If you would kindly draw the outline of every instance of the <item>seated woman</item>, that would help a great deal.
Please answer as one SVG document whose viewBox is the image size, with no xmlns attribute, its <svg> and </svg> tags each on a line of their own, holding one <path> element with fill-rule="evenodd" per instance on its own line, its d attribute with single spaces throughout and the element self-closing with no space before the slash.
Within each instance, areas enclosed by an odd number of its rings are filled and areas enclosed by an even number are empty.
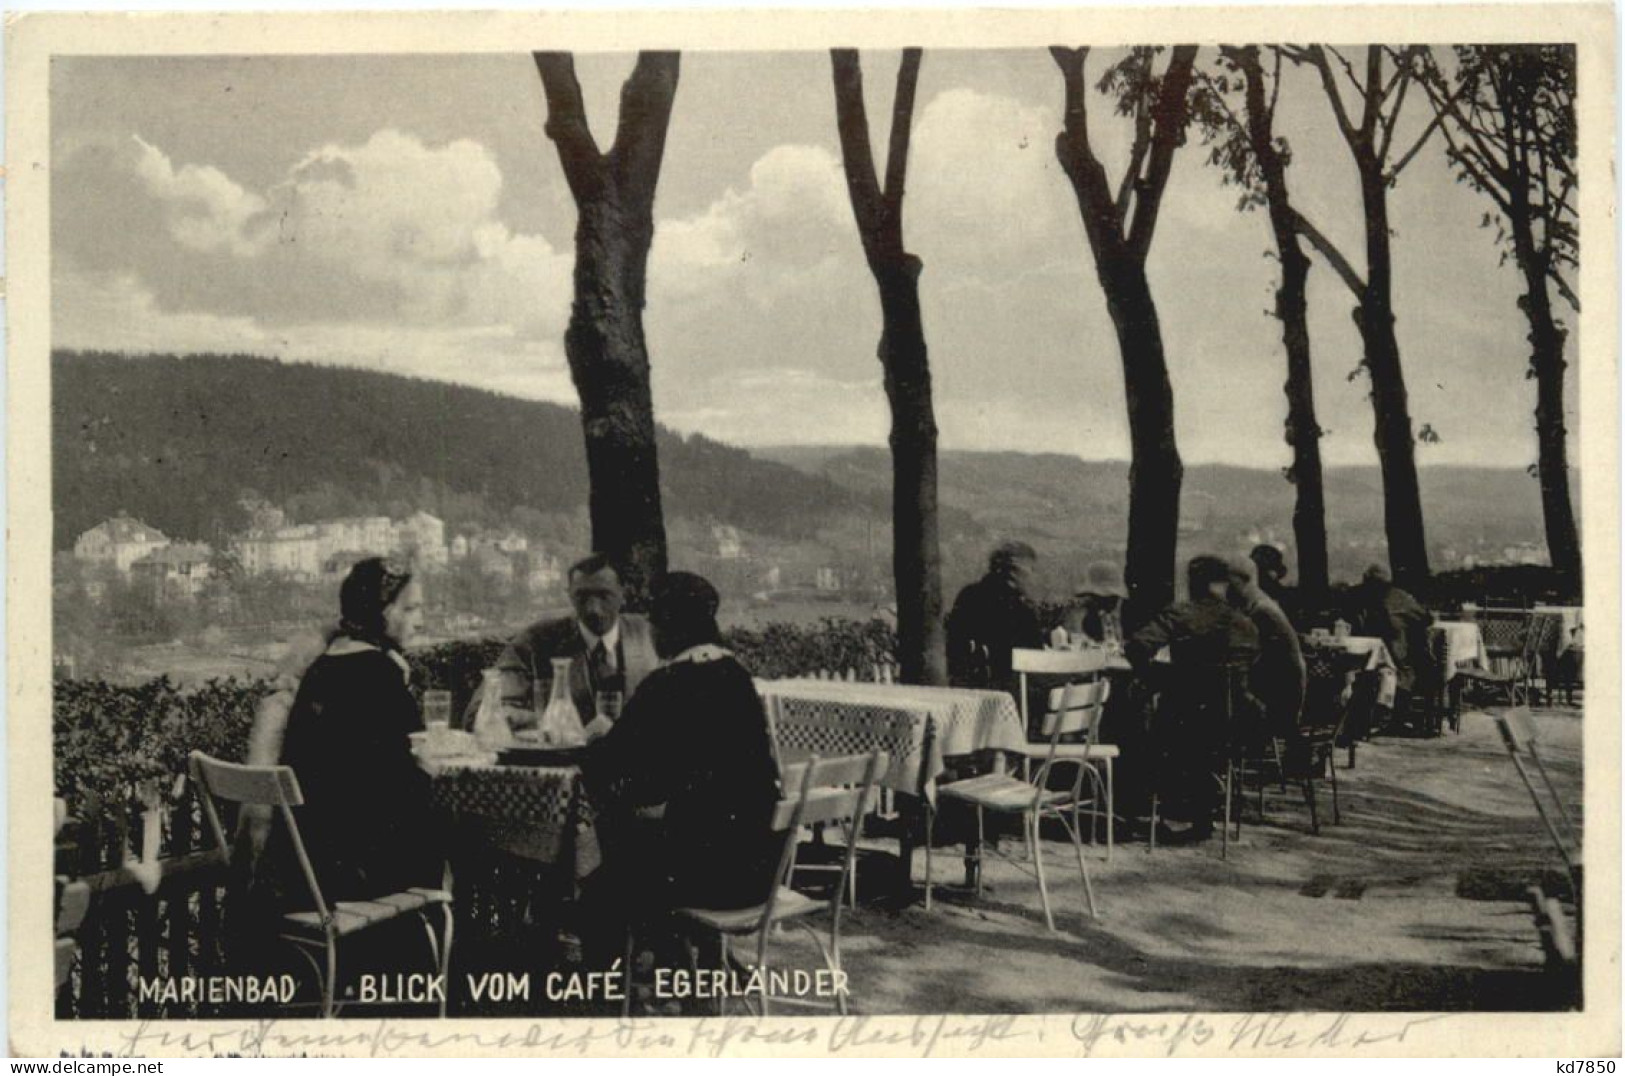
<svg viewBox="0 0 1625 1076">
<path fill-rule="evenodd" d="M 766 898 L 777 849 L 770 818 L 780 791 L 765 711 L 748 670 L 722 646 L 716 619 L 720 596 L 708 581 L 692 573 L 671 572 L 655 585 L 650 619 L 655 647 L 664 664 L 644 679 L 612 727 L 588 747 L 582 766 L 608 830 L 602 895 L 632 919 L 647 919 L 675 907 L 741 908 Z M 662 805 L 658 825 L 648 821 Z"/>
<path fill-rule="evenodd" d="M 295 810 L 299 831 L 327 901 L 370 899 L 415 886 L 438 887 L 443 880 L 444 849 L 429 809 L 429 781 L 412 756 L 409 734 L 422 728 L 421 715 L 408 686 L 409 668 L 401 649 L 412 641 L 421 626 L 422 592 L 409 573 L 380 558 L 368 558 L 355 564 L 340 588 L 341 620 L 326 649 L 306 670 L 289 713 L 282 758 L 299 779 L 305 803 Z M 282 883 L 287 899 L 295 905 L 308 904 L 304 883 L 296 874 Z"/>
</svg>

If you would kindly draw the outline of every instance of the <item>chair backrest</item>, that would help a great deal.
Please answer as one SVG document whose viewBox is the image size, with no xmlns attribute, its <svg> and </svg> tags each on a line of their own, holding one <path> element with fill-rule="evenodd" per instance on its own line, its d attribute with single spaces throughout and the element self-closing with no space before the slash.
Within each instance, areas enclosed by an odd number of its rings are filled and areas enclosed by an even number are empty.
<svg viewBox="0 0 1625 1076">
<path fill-rule="evenodd" d="M 1058 731 L 1062 735 L 1087 734 L 1087 742 L 1092 744 L 1110 694 L 1110 682 L 1103 677 L 1095 681 L 1067 684 L 1050 691 L 1047 710 L 1042 720 L 1042 732 L 1047 738 Z"/>
<path fill-rule="evenodd" d="M 1044 761 L 1034 777 L 1034 806 L 1036 807 L 1045 792 L 1048 775 L 1054 766 L 1066 721 L 1056 720 L 1048 734 L 1049 744 Z M 1066 686 L 1080 688 L 1082 693 L 1078 707 L 1079 711 L 1092 711 L 1098 715 L 1102 709 L 1110 684 L 1103 676 L 1093 681 L 1083 684 Z M 1079 767 L 1074 787 L 1074 793 L 1080 788 L 1083 775 L 1083 767 Z"/>
<path fill-rule="evenodd" d="M 1092 676 L 1104 670 L 1107 660 L 1105 648 L 1090 647 L 1077 650 L 1047 650 L 1024 648 L 1017 648 L 1012 651 L 1012 669 L 1018 673 L 1083 676 Z"/>
<path fill-rule="evenodd" d="M 1477 612 L 1475 619 L 1479 627 L 1487 653 L 1505 655 L 1521 654 L 1535 616 L 1528 611 L 1520 609 L 1482 609 Z"/>
<path fill-rule="evenodd" d="M 815 758 L 783 767 L 781 779 L 786 789 L 807 787 L 809 791 L 801 819 L 802 825 L 862 818 L 867 812 L 869 800 L 889 762 L 889 755 L 878 749 L 870 753 L 823 759 Z"/>
<path fill-rule="evenodd" d="M 276 808 L 280 814 L 317 911 L 325 924 L 330 920 L 330 913 L 301 836 L 292 808 L 304 803 L 295 772 L 286 765 L 254 766 L 227 762 L 193 750 L 188 761 L 189 776 L 198 790 L 205 815 L 223 861 L 231 865 L 233 844 L 227 836 L 215 801 Z"/>
<path fill-rule="evenodd" d="M 1533 670 L 1539 658 L 1546 648 L 1553 627 L 1561 628 L 1561 618 L 1550 614 L 1532 613 L 1527 627 L 1522 654 L 1526 669 Z"/>
<path fill-rule="evenodd" d="M 1303 650 L 1307 675 L 1300 730 L 1306 736 L 1340 730 L 1347 718 L 1351 697 L 1352 675 L 1366 666 L 1365 654 L 1352 654 L 1339 648 L 1306 646 Z"/>
</svg>

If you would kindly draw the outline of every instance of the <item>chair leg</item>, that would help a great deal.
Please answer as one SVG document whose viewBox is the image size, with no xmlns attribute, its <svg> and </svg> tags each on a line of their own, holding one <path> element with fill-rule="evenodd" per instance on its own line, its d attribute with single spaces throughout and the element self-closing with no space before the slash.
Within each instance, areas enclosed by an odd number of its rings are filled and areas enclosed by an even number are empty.
<svg viewBox="0 0 1625 1076">
<path fill-rule="evenodd" d="M 1041 902 L 1047 927 L 1053 932 L 1055 928 L 1047 888 L 1047 884 L 1044 870 L 1042 850 L 1038 846 L 1039 811 L 1031 811 L 1026 818 L 1035 848 L 1035 863 L 1041 898 Z"/>
<path fill-rule="evenodd" d="M 974 893 L 978 896 L 982 894 L 983 873 L 981 868 L 983 851 L 985 847 L 984 814 L 982 807 L 978 804 L 976 808 L 977 840 L 975 863 Z M 1033 845 L 1035 852 L 1035 859 L 1042 857 L 1038 851 L 1036 828 L 1033 833 Z"/>
<path fill-rule="evenodd" d="M 326 974 L 323 981 L 322 992 L 322 1013 L 324 1019 L 334 1018 L 335 1012 L 335 1001 L 337 990 L 338 959 L 336 938 L 329 932 L 326 943 Z"/>
<path fill-rule="evenodd" d="M 635 950 L 636 934 L 631 925 L 627 927 L 622 968 L 626 977 L 626 986 L 623 991 L 621 1013 L 623 1020 L 630 1018 L 632 998 L 634 994 L 633 981 L 635 973 Z"/>
<path fill-rule="evenodd" d="M 1115 805 L 1113 759 L 1107 758 L 1105 769 L 1106 797 L 1107 810 L 1106 823 L 1107 862 L 1111 862 L 1114 844 L 1115 817 Z"/>
<path fill-rule="evenodd" d="M 1079 832 L 1075 828 L 1070 832 L 1078 859 L 1082 881 L 1084 886 L 1089 914 L 1091 918 L 1099 918 L 1095 898 Z"/>
<path fill-rule="evenodd" d="M 928 912 L 932 909 L 932 851 L 934 827 L 935 808 L 927 801 L 923 801 L 923 808 L 926 818 L 925 861 L 925 907 Z"/>
<path fill-rule="evenodd" d="M 1159 819 L 1159 797 L 1154 791 L 1151 796 L 1148 841 L 1148 855 L 1154 853 L 1156 845 L 1156 836 Z"/>
<path fill-rule="evenodd" d="M 1336 775 L 1335 760 L 1329 757 L 1328 761 L 1333 803 L 1333 824 L 1341 825 L 1338 792 L 1338 783 Z"/>
<path fill-rule="evenodd" d="M 1317 795 L 1313 775 L 1306 775 L 1304 781 L 1304 791 L 1311 818 L 1311 830 L 1314 835 L 1319 835 L 1320 829 L 1318 819 Z"/>
<path fill-rule="evenodd" d="M 1223 783 L 1223 814 L 1221 834 L 1221 858 L 1227 858 L 1232 808 L 1232 793 L 1233 765 L 1227 762 Z"/>
</svg>

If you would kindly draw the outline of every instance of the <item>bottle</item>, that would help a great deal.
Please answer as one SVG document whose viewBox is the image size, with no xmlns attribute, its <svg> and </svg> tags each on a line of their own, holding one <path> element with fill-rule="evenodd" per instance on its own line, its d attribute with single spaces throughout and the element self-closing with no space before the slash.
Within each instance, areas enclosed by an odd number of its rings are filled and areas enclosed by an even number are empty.
<svg viewBox="0 0 1625 1076">
<path fill-rule="evenodd" d="M 581 746 L 586 742 L 580 719 L 570 693 L 571 658 L 553 658 L 553 672 L 551 693 L 538 725 L 541 743 L 546 747 L 561 748 Z"/>
<path fill-rule="evenodd" d="M 493 751 L 510 746 L 512 738 L 503 710 L 501 697 L 500 674 L 496 668 L 484 669 L 479 706 L 474 721 L 473 734 L 483 750 Z"/>
</svg>

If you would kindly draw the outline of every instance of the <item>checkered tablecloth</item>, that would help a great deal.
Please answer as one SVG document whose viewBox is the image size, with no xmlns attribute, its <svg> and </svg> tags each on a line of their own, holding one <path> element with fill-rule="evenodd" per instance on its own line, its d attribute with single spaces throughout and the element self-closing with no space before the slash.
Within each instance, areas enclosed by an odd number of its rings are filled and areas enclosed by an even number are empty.
<svg viewBox="0 0 1625 1076">
<path fill-rule="evenodd" d="M 1397 691 L 1397 669 L 1385 643 L 1380 638 L 1352 635 L 1339 638 L 1328 636 L 1306 636 L 1301 637 L 1304 646 L 1329 647 L 1339 649 L 1351 654 L 1362 655 L 1366 658 L 1365 673 L 1375 674 L 1378 680 L 1377 701 L 1379 705 L 1391 708 L 1394 704 Z"/>
<path fill-rule="evenodd" d="M 476 826 L 489 842 L 513 854 L 548 864 L 573 866 L 575 877 L 585 877 L 599 866 L 600 854 L 595 828 L 595 811 L 583 787 L 578 767 L 534 767 L 452 764 L 437 766 L 431 773 L 432 802 L 459 822 Z"/>
<path fill-rule="evenodd" d="M 1446 682 L 1452 681 L 1463 669 L 1488 668 L 1488 658 L 1482 634 L 1477 624 L 1465 621 L 1437 621 L 1431 628 L 1434 653 L 1438 659 Z"/>
<path fill-rule="evenodd" d="M 781 762 L 793 762 L 815 754 L 823 757 L 867 753 L 878 748 L 887 751 L 891 763 L 880 784 L 899 792 L 934 796 L 936 778 L 946 770 L 945 759 L 986 750 L 1023 751 L 1027 742 L 1014 698 L 998 691 L 810 680 L 761 681 L 760 688 L 769 714 Z"/>
</svg>

